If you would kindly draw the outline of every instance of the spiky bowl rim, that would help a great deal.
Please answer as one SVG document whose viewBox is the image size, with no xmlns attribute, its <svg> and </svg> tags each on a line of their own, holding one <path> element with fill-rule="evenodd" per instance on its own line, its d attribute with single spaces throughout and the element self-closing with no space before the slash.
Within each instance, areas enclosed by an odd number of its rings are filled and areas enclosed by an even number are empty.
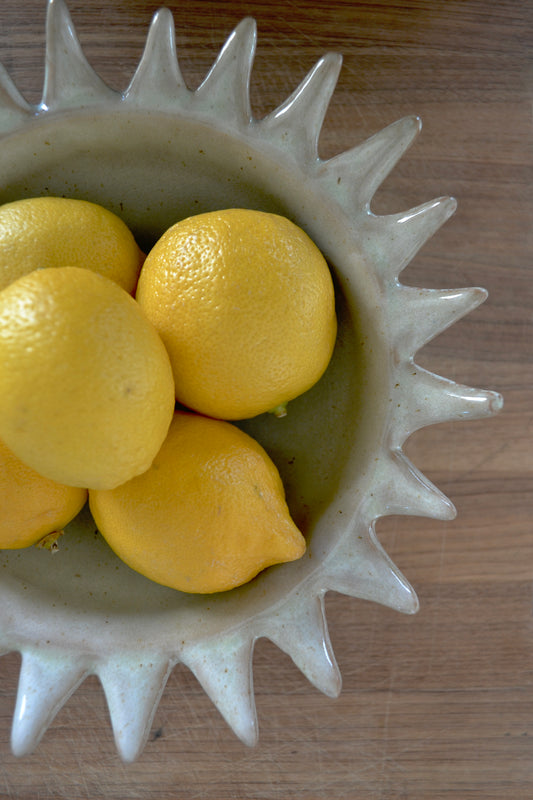
<svg viewBox="0 0 533 800">
<path fill-rule="evenodd" d="M 366 340 L 365 390 L 379 409 L 377 429 L 356 441 L 363 456 L 352 457 L 353 444 L 342 465 L 338 489 L 320 509 L 318 529 L 337 532 L 331 545 L 325 535 L 315 534 L 310 562 L 272 569 L 252 586 L 202 603 L 204 618 L 194 617 L 185 634 L 171 597 L 150 590 L 111 559 L 94 537 L 90 515 L 81 516 L 72 526 L 78 544 L 67 550 L 64 562 L 72 574 L 85 548 L 97 548 L 101 564 L 120 571 L 123 593 L 104 601 L 111 582 L 92 572 L 80 577 L 79 593 L 98 597 L 87 605 L 49 583 L 31 585 L 36 553 L 5 556 L 0 591 L 0 648 L 23 653 L 12 735 L 12 748 L 19 756 L 32 751 L 57 711 L 88 673 L 97 673 L 104 687 L 119 754 L 132 761 L 141 751 L 170 670 L 180 660 L 192 670 L 234 731 L 249 745 L 258 739 L 251 666 L 254 640 L 265 635 L 290 654 L 296 665 L 320 690 L 334 697 L 340 690 L 341 678 L 330 646 L 323 600 L 328 589 L 382 603 L 409 614 L 418 609 L 416 594 L 379 545 L 373 525 L 380 516 L 400 513 L 448 519 L 454 515 L 453 505 L 409 461 L 401 448 L 412 431 L 437 421 L 485 417 L 502 407 L 499 394 L 463 387 L 416 366 L 415 353 L 426 342 L 487 297 L 483 289 L 433 290 L 406 287 L 399 282 L 399 274 L 420 247 L 455 210 L 455 200 L 443 197 L 397 215 L 377 216 L 370 211 L 372 195 L 417 135 L 421 123 L 415 116 L 400 120 L 351 150 L 324 161 L 316 148 L 323 120 L 342 62 L 335 53 L 324 56 L 287 100 L 261 121 L 251 115 L 249 85 L 256 38 L 255 22 L 246 17 L 229 37 L 203 83 L 193 92 L 185 85 L 176 55 L 171 12 L 162 8 L 153 18 L 143 55 L 129 86 L 121 94 L 105 85 L 85 60 L 64 0 L 48 0 L 45 80 L 41 103 L 27 104 L 5 72 L 0 74 L 0 163 L 4 178 L 1 202 L 30 194 L 66 191 L 124 211 L 125 218 L 137 230 L 148 205 L 136 206 L 131 197 L 138 191 L 140 174 L 122 180 L 121 196 L 98 196 L 98 169 L 89 179 L 91 156 L 83 173 L 85 186 L 66 176 L 73 163 L 64 153 L 75 142 L 82 159 L 84 137 L 104 155 L 112 148 L 114 170 L 126 141 L 134 142 L 137 161 L 151 153 L 158 130 L 162 150 L 167 133 L 189 157 L 195 169 L 182 170 L 181 177 L 205 175 L 202 198 L 215 190 L 210 202 L 220 207 L 226 196 L 211 177 L 224 167 L 232 177 L 230 197 L 253 205 L 255 188 L 261 187 L 259 203 L 273 204 L 308 230 L 332 262 L 350 327 L 356 314 L 362 314 L 359 333 L 341 357 L 339 372 L 351 376 L 340 399 L 348 407 L 354 385 L 349 365 L 356 339 Z M 323 397 L 331 413 L 338 375 L 331 371 L 315 399 L 304 398 L 295 418 L 308 428 L 323 416 Z M 313 469 L 319 469 L 328 437 L 340 437 L 338 419 L 322 430 Z M 129 605 L 122 600 L 129 593 L 142 599 Z M 250 431 L 268 437 L 261 422 Z M 156 203 L 153 184 L 149 203 Z"/>
</svg>

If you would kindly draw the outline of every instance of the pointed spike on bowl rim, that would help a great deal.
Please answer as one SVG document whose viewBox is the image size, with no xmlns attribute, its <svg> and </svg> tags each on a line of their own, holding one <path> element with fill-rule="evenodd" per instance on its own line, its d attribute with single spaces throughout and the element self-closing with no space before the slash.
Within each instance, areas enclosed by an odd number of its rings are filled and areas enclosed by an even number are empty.
<svg viewBox="0 0 533 800">
<path fill-rule="evenodd" d="M 369 499 L 370 514 L 374 520 L 384 516 L 398 515 L 419 516 L 445 521 L 453 520 L 456 516 L 456 510 L 452 502 L 418 470 L 401 449 L 392 450 L 382 455 L 379 461 L 375 480 L 376 486 Z"/>
<path fill-rule="evenodd" d="M 342 679 L 331 645 L 325 611 L 324 590 L 309 598 L 306 594 L 300 597 L 294 595 L 290 605 L 280 611 L 274 622 L 265 619 L 260 627 L 261 635 L 269 639 L 284 652 L 288 654 L 298 668 L 319 691 L 332 698 L 339 697 L 342 685 Z"/>
<path fill-rule="evenodd" d="M 222 635 L 216 639 L 185 646 L 180 657 L 183 663 L 191 670 L 210 699 L 239 739 L 248 746 L 254 746 L 258 740 L 258 726 L 253 687 L 252 660 L 255 637 L 241 630 Z"/>
<path fill-rule="evenodd" d="M 162 7 L 153 15 L 141 58 L 130 83 L 123 95 L 124 102 L 151 108 L 155 105 L 163 107 L 167 110 L 192 94 L 187 87 L 180 69 L 176 50 L 175 27 L 172 13 L 168 8 Z"/>
<path fill-rule="evenodd" d="M 419 601 L 414 589 L 393 562 L 378 541 L 375 531 L 375 522 L 369 526 L 368 533 L 361 535 L 359 528 L 355 528 L 338 547 L 335 559 L 330 559 L 326 562 L 323 579 L 329 590 L 360 599 L 378 603 L 405 614 L 415 614 L 419 609 Z"/>
<path fill-rule="evenodd" d="M 34 115 L 34 107 L 25 100 L 18 90 L 4 66 L 0 62 L 0 135 L 20 127 L 29 118 Z"/>
<path fill-rule="evenodd" d="M 397 120 L 368 138 L 362 143 L 323 162 L 318 176 L 337 193 L 342 193 L 346 207 L 353 206 L 354 211 L 369 206 L 376 191 L 410 147 L 420 132 L 422 125 L 420 117 L 416 115 L 410 115 Z"/>
<path fill-rule="evenodd" d="M 69 11 L 64 0 L 48 0 L 46 23 L 46 47 L 45 70 L 43 93 L 40 110 L 44 111 L 85 106 L 120 98 L 120 95 L 107 86 L 90 65 L 85 56 L 78 39 Z"/>
<path fill-rule="evenodd" d="M 458 206 L 454 197 L 442 196 L 400 213 L 381 216 L 369 214 L 366 223 L 366 232 L 367 242 L 373 241 L 371 256 L 375 261 L 378 273 L 385 281 L 396 281 L 403 270 L 422 247 L 453 214 Z"/>
<path fill-rule="evenodd" d="M 29 755 L 35 748 L 61 708 L 91 671 L 83 658 L 64 653 L 60 654 L 36 650 L 23 650 L 22 660 L 11 733 L 11 749 L 15 756 Z"/>
<path fill-rule="evenodd" d="M 395 423 L 391 432 L 390 444 L 395 449 L 400 448 L 409 435 L 422 428 L 434 424 L 456 421 L 483 419 L 494 415 L 501 410 L 503 403 L 501 395 L 493 391 L 476 389 L 435 374 L 411 362 L 396 370 L 396 384 L 393 392 L 393 403 Z M 396 403 L 394 394 L 397 394 L 400 402 Z"/>
<path fill-rule="evenodd" d="M 258 122 L 258 132 L 270 141 L 275 139 L 281 148 L 289 151 L 296 160 L 310 166 L 314 163 L 318 165 L 318 143 L 327 110 L 337 82 L 342 63 L 342 56 L 337 53 L 328 53 L 322 56 L 288 98 L 269 114 Z"/>
<path fill-rule="evenodd" d="M 251 123 L 252 115 L 250 100 L 250 84 L 257 39 L 257 27 L 255 19 L 247 15 L 238 24 L 227 38 L 209 72 L 195 91 L 193 96 L 194 108 L 200 111 L 204 110 L 211 114 L 216 111 L 218 120 L 225 119 L 239 128 L 246 127 Z"/>
<path fill-rule="evenodd" d="M 168 679 L 172 666 L 169 658 L 156 653 L 141 653 L 132 654 L 119 654 L 98 665 L 95 671 L 102 685 L 107 703 L 117 751 L 124 762 L 134 762 L 142 751 L 149 735 L 151 724 Z"/>
<path fill-rule="evenodd" d="M 401 357 L 412 357 L 422 347 L 460 319 L 483 303 L 488 298 L 488 292 L 480 287 L 473 287 L 444 290 L 411 287 L 399 284 L 393 301 L 399 313 L 392 315 L 391 323 L 394 327 L 395 346 Z"/>
</svg>

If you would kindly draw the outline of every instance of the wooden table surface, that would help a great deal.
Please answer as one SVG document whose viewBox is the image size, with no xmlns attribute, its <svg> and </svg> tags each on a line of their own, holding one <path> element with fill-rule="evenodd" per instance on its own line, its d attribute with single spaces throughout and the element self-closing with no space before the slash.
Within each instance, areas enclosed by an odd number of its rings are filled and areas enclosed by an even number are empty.
<svg viewBox="0 0 533 800">
<path fill-rule="evenodd" d="M 313 688 L 285 655 L 264 639 L 256 643 L 254 674 L 260 733 L 259 746 L 249 749 L 233 735 L 186 668 L 176 667 L 168 681 L 145 751 L 135 764 L 123 764 L 116 755 L 103 694 L 97 678 L 88 678 L 61 710 L 34 755 L 19 760 L 10 753 L 9 738 L 20 659 L 14 652 L 0 659 L 0 797 L 123 800 L 139 798 L 228 800 L 232 798 L 331 800 L 525 800 L 533 797 L 533 393 L 533 278 L 532 195 L 533 3 L 529 0 L 422 0 L 355 2 L 341 0 L 199 0 L 168 3 L 174 15 L 181 68 L 191 88 L 199 84 L 237 21 L 251 14 L 258 22 L 258 44 L 252 82 L 253 113 L 259 117 L 281 103 L 325 51 L 342 52 L 345 61 L 322 133 L 321 153 L 324 157 L 352 146 L 405 114 L 420 114 L 424 131 L 376 196 L 375 211 L 400 210 L 443 194 L 458 198 L 458 212 L 415 257 L 403 276 L 404 282 L 429 287 L 485 286 L 491 294 L 487 303 L 424 348 L 418 360 L 426 367 L 461 382 L 503 392 L 505 412 L 489 420 L 436 425 L 411 437 L 407 455 L 454 501 L 459 515 L 453 523 L 402 517 L 385 518 L 376 526 L 380 540 L 419 594 L 421 610 L 412 617 L 340 595 L 328 595 L 327 610 L 332 642 L 343 678 L 342 696 L 332 701 Z M 148 0 L 70 0 L 69 7 L 85 53 L 102 78 L 115 89 L 125 90 L 141 54 L 149 22 L 159 3 Z M 45 0 L 3 0 L 0 12 L 0 59 L 28 100 L 39 102 L 43 80 Z"/>
</svg>

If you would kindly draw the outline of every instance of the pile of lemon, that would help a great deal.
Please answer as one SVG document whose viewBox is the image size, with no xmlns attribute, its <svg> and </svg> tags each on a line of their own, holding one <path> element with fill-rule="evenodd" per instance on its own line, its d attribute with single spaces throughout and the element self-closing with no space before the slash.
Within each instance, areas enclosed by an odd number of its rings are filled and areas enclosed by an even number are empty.
<svg viewBox="0 0 533 800">
<path fill-rule="evenodd" d="M 53 197 L 23 199 L 0 206 L 0 548 L 22 548 L 38 543 L 48 547 L 88 501 L 97 526 L 110 546 L 126 564 L 156 582 L 186 592 L 206 593 L 227 590 L 246 582 L 269 565 L 297 559 L 305 552 L 305 539 L 291 519 L 279 473 L 263 447 L 231 422 L 271 411 L 283 416 L 287 403 L 317 383 L 330 361 L 336 337 L 334 289 L 329 268 L 318 248 L 300 228 L 283 216 L 248 209 L 228 209 L 191 216 L 168 228 L 145 258 L 127 225 L 111 211 L 88 201 Z"/>
</svg>

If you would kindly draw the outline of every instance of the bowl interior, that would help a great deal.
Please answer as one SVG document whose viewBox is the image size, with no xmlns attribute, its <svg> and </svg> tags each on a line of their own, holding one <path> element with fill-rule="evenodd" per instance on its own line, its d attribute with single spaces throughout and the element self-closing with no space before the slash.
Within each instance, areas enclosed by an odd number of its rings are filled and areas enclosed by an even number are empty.
<svg viewBox="0 0 533 800">
<path fill-rule="evenodd" d="M 344 241 L 342 212 L 322 196 L 302 170 L 273 150 L 202 122 L 158 113 L 85 111 L 37 119 L 23 131 L 3 138 L 0 161 L 3 177 L 0 202 L 47 194 L 87 199 L 104 205 L 125 219 L 145 252 L 172 223 L 192 214 L 224 207 L 249 207 L 284 214 L 305 229 L 328 258 L 336 283 L 339 332 L 333 359 L 324 377 L 313 389 L 289 404 L 288 416 L 278 420 L 267 414 L 239 424 L 263 444 L 281 471 L 292 515 L 308 539 L 308 553 L 298 562 L 270 569 L 245 586 L 216 596 L 184 595 L 157 585 L 128 569 L 106 546 L 86 509 L 68 528 L 56 555 L 34 549 L 0 552 L 2 593 L 11 602 L 25 605 L 27 637 L 46 636 L 46 641 L 60 641 L 68 625 L 69 643 L 91 648 L 95 630 L 99 630 L 99 647 L 131 641 L 133 627 L 137 643 L 141 639 L 155 646 L 168 634 L 168 616 L 172 616 L 184 640 L 217 633 L 221 626 L 236 625 L 278 602 L 309 578 L 344 533 L 372 481 L 374 455 L 385 432 L 388 364 L 379 308 L 379 288 L 360 254 L 348 249 Z"/>
</svg>

